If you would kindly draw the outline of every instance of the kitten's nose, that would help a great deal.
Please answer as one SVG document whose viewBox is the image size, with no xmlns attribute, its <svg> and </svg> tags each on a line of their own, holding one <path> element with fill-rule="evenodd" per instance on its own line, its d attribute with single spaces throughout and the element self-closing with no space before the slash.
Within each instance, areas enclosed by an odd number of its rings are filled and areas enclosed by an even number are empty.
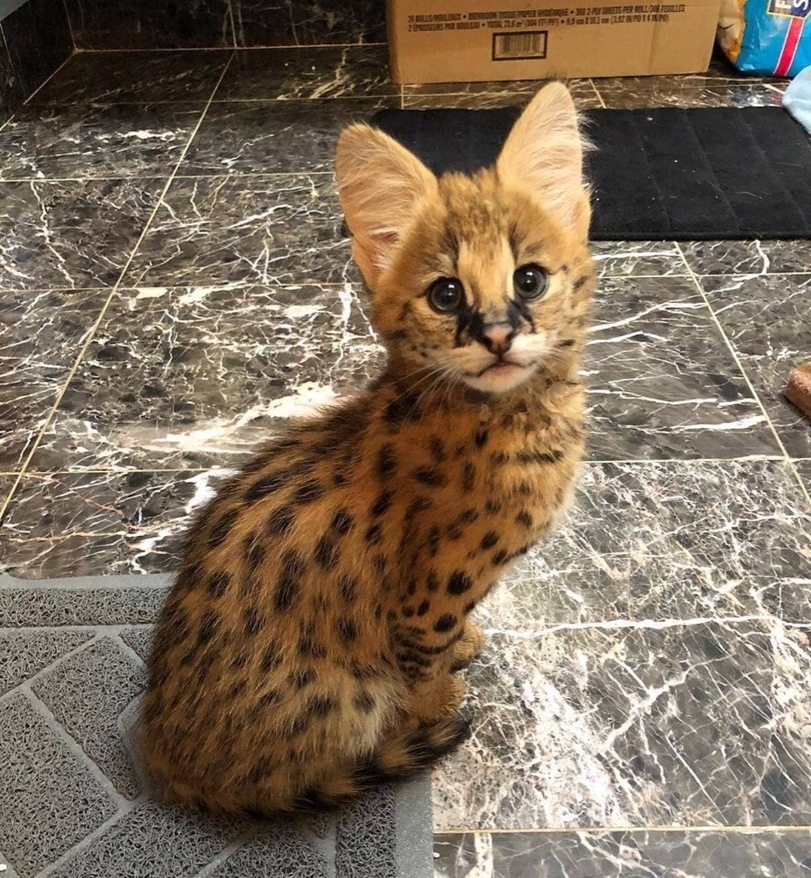
<svg viewBox="0 0 811 878">
<path fill-rule="evenodd" d="M 516 334 L 516 330 L 509 322 L 503 321 L 499 322 L 485 323 L 482 329 L 481 341 L 489 352 L 499 355 L 502 355 L 508 351 L 511 346 L 512 341 Z"/>
</svg>

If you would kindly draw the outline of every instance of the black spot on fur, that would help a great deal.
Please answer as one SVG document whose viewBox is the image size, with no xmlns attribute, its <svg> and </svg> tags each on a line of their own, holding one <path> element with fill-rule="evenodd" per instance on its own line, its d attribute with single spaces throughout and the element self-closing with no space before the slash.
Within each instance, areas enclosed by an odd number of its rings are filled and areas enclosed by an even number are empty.
<svg viewBox="0 0 811 878">
<path fill-rule="evenodd" d="M 215 635 L 220 624 L 220 620 L 217 614 L 212 610 L 207 610 L 203 615 L 198 633 L 198 644 L 203 645 L 208 643 Z"/>
<path fill-rule="evenodd" d="M 384 515 L 391 506 L 394 492 L 390 490 L 385 490 L 379 494 L 371 508 L 371 512 L 374 517 L 378 517 Z"/>
<path fill-rule="evenodd" d="M 453 572 L 449 578 L 447 588 L 448 593 L 454 595 L 460 595 L 470 590 L 473 586 L 473 582 L 469 576 L 463 572 L 458 570 Z"/>
<path fill-rule="evenodd" d="M 566 348 L 564 347 L 570 347 L 574 345 L 574 339 L 564 339 L 557 343 L 558 347 Z"/>
<path fill-rule="evenodd" d="M 245 538 L 244 545 L 248 567 L 254 571 L 263 561 L 266 553 L 265 547 L 261 544 L 259 534 L 253 533 Z"/>
<path fill-rule="evenodd" d="M 440 530 L 437 525 L 433 525 L 429 531 L 428 538 L 428 546 L 431 557 L 436 557 L 440 546 Z"/>
<path fill-rule="evenodd" d="M 427 573 L 426 583 L 426 587 L 428 591 L 433 593 L 437 591 L 439 587 L 439 580 L 437 575 L 435 571 L 431 570 Z"/>
<path fill-rule="evenodd" d="M 324 492 L 323 486 L 315 480 L 308 480 L 297 489 L 294 493 L 293 498 L 296 503 L 303 504 L 314 502 L 322 497 Z"/>
<path fill-rule="evenodd" d="M 337 705 L 337 701 L 333 697 L 321 695 L 309 699 L 307 706 L 307 711 L 312 715 L 318 717 L 324 717 L 334 710 Z"/>
<path fill-rule="evenodd" d="M 489 514 L 496 514 L 500 512 L 502 508 L 502 504 L 497 501 L 493 500 L 487 500 L 485 504 L 485 511 Z"/>
<path fill-rule="evenodd" d="M 397 466 L 397 461 L 393 444 L 385 444 L 380 449 L 378 453 L 376 467 L 378 476 L 384 480 L 389 478 L 396 472 Z"/>
<path fill-rule="evenodd" d="M 589 278 L 588 276 L 581 276 L 575 280 L 572 286 L 573 291 L 578 291 L 588 282 Z"/>
<path fill-rule="evenodd" d="M 289 480 L 291 474 L 287 471 L 280 471 L 263 477 L 259 479 L 250 486 L 245 493 L 245 501 L 248 503 L 253 503 L 277 491 L 285 485 Z"/>
<path fill-rule="evenodd" d="M 429 509 L 433 504 L 427 497 L 418 496 L 411 501 L 407 509 L 404 517 L 406 521 L 410 521 L 418 514 Z"/>
<path fill-rule="evenodd" d="M 417 609 L 417 616 L 424 616 L 430 609 L 430 602 L 427 600 L 423 600 Z"/>
<path fill-rule="evenodd" d="M 420 413 L 417 401 L 417 397 L 412 393 L 398 394 L 386 407 L 383 414 L 384 421 L 390 426 L 396 426 L 405 421 L 417 419 L 420 417 Z"/>
<path fill-rule="evenodd" d="M 441 487 L 447 484 L 447 478 L 440 470 L 434 467 L 419 467 L 413 471 L 414 478 L 421 483 L 430 487 Z"/>
<path fill-rule="evenodd" d="M 487 429 L 483 427 L 478 427 L 474 437 L 474 441 L 477 448 L 483 447 L 487 442 L 489 437 L 489 433 Z"/>
<path fill-rule="evenodd" d="M 439 464 L 443 462 L 445 458 L 445 451 L 444 444 L 440 438 L 434 435 L 429 441 L 429 449 L 434 463 Z"/>
<path fill-rule="evenodd" d="M 499 540 L 499 534 L 494 531 L 488 531 L 481 540 L 480 546 L 482 550 L 487 550 L 495 546 Z"/>
<path fill-rule="evenodd" d="M 448 538 L 455 541 L 461 538 L 463 534 L 463 531 L 460 525 L 456 523 L 452 523 L 452 524 L 448 526 L 446 530 L 446 534 Z"/>
<path fill-rule="evenodd" d="M 304 668 L 296 671 L 289 675 L 289 683 L 297 689 L 302 689 L 311 683 L 316 679 L 316 673 L 310 668 Z"/>
<path fill-rule="evenodd" d="M 470 602 L 465 605 L 464 610 L 464 614 L 469 614 L 475 607 L 475 602 Z"/>
<path fill-rule="evenodd" d="M 437 632 L 445 632 L 451 630 L 457 623 L 457 617 L 451 614 L 444 614 L 435 621 L 434 630 Z"/>
<path fill-rule="evenodd" d="M 267 523 L 267 532 L 273 536 L 281 536 L 287 533 L 295 520 L 295 511 L 293 507 L 289 505 L 285 505 L 271 512 L 270 516 Z"/>
<path fill-rule="evenodd" d="M 331 527 L 340 537 L 346 536 L 352 528 L 354 521 L 352 517 L 344 508 L 337 510 L 332 520 Z"/>
<path fill-rule="evenodd" d="M 256 607 L 249 607 L 244 612 L 244 624 L 246 636 L 255 636 L 261 629 L 263 621 L 260 613 Z"/>
<path fill-rule="evenodd" d="M 415 615 L 415 608 L 411 606 L 406 606 L 402 608 L 401 613 L 403 617 L 410 618 Z"/>
<path fill-rule="evenodd" d="M 509 460 L 509 455 L 505 452 L 499 451 L 491 454 L 490 457 L 490 464 L 494 466 L 502 466 L 506 464 Z"/>
<path fill-rule="evenodd" d="M 315 550 L 315 558 L 318 564 L 327 571 L 336 565 L 339 559 L 340 553 L 336 543 L 329 537 L 325 535 L 318 540 Z"/>
<path fill-rule="evenodd" d="M 210 549 L 218 547 L 225 541 L 234 523 L 238 516 L 238 509 L 231 509 L 219 518 L 212 528 L 207 543 Z"/>
<path fill-rule="evenodd" d="M 246 653 L 239 651 L 233 658 L 231 662 L 231 666 L 236 669 L 240 669 L 244 667 L 247 663 L 247 657 Z"/>
<path fill-rule="evenodd" d="M 358 582 L 356 578 L 344 574 L 339 577 L 338 582 L 339 590 L 343 599 L 347 603 L 351 603 L 356 599 Z"/>
<path fill-rule="evenodd" d="M 366 714 L 370 713 L 374 710 L 375 702 L 371 695 L 363 689 L 354 697 L 353 702 L 355 708 Z"/>
<path fill-rule="evenodd" d="M 374 555 L 372 559 L 372 565 L 375 572 L 381 575 L 385 573 L 387 565 L 386 559 L 384 555 L 379 553 Z"/>
<path fill-rule="evenodd" d="M 317 644 L 310 636 L 305 635 L 299 638 L 298 647 L 298 651 L 301 656 L 316 658 L 324 658 L 326 655 L 326 650 L 321 644 Z"/>
<path fill-rule="evenodd" d="M 520 524 L 526 528 L 531 528 L 533 521 L 532 517 L 529 512 L 525 510 L 518 513 L 515 519 L 516 523 Z"/>
<path fill-rule="evenodd" d="M 493 555 L 492 562 L 494 566 L 501 566 L 507 561 L 509 557 L 509 553 L 505 550 L 501 549 Z"/>
<path fill-rule="evenodd" d="M 218 572 L 210 576 L 207 582 L 207 591 L 212 597 L 217 598 L 222 597 L 230 586 L 231 578 L 229 574 L 225 572 Z"/>
<path fill-rule="evenodd" d="M 275 645 L 269 645 L 265 650 L 262 656 L 261 665 L 262 671 L 268 671 L 278 666 L 281 660 L 276 649 Z"/>
<path fill-rule="evenodd" d="M 462 486 L 464 492 L 469 492 L 473 490 L 475 484 L 476 472 L 474 465 L 470 462 L 466 462 L 463 467 Z"/>
<path fill-rule="evenodd" d="M 274 597 L 274 603 L 276 610 L 281 612 L 289 609 L 299 592 L 299 579 L 304 569 L 304 562 L 300 555 L 293 550 L 287 550 L 283 556 L 281 573 L 277 585 Z"/>
<path fill-rule="evenodd" d="M 375 524 L 368 528 L 364 536 L 365 541 L 371 546 L 378 546 L 382 541 L 382 530 L 380 524 Z"/>
<path fill-rule="evenodd" d="M 339 635 L 346 645 L 355 641 L 358 636 L 358 631 L 356 623 L 353 620 L 345 618 L 338 619 L 338 629 Z"/>
<path fill-rule="evenodd" d="M 557 450 L 550 452 L 545 452 L 537 450 L 525 451 L 518 452 L 516 459 L 520 464 L 550 464 L 559 461 L 563 456 L 561 452 Z"/>
</svg>

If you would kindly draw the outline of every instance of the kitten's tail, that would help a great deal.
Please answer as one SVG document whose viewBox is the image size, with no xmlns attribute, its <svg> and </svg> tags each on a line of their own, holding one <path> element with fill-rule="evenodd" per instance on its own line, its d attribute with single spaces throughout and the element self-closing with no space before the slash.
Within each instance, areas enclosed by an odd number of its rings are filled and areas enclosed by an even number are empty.
<svg viewBox="0 0 811 878">
<path fill-rule="evenodd" d="M 311 789 L 297 799 L 294 806 L 294 811 L 306 811 L 331 809 L 366 793 L 382 784 L 407 778 L 430 767 L 469 738 L 471 729 L 469 721 L 460 716 L 454 716 L 400 732 L 384 740 L 370 759 L 354 767 L 327 777 L 317 788 Z"/>
</svg>

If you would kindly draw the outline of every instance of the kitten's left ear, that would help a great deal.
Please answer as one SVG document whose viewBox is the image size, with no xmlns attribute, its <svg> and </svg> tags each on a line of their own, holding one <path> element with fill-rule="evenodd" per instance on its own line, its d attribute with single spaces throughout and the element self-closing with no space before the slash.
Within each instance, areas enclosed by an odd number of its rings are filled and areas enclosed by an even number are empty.
<svg viewBox="0 0 811 878">
<path fill-rule="evenodd" d="M 336 158 L 336 175 L 341 202 L 353 240 L 353 255 L 367 281 L 371 287 L 382 270 L 389 264 L 392 254 L 414 216 L 419 202 L 424 198 L 437 192 L 437 178 L 409 151 L 383 132 L 364 124 L 355 124 L 344 130 L 339 139 Z"/>
<path fill-rule="evenodd" d="M 583 179 L 583 153 L 588 143 L 580 132 L 579 117 L 568 89 L 561 83 L 553 83 L 541 89 L 525 109 L 513 127 L 497 161 L 497 173 L 503 182 L 528 191 L 546 211 L 552 214 L 558 222 L 585 240 L 588 235 L 590 212 L 588 192 Z"/>
</svg>

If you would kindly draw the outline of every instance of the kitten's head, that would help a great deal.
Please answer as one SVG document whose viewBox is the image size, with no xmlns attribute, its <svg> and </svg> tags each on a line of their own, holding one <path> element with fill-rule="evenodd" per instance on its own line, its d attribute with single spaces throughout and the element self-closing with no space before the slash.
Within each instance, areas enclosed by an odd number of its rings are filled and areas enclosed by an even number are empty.
<svg viewBox="0 0 811 878">
<path fill-rule="evenodd" d="M 539 371 L 571 358 L 582 342 L 591 286 L 591 264 L 586 243 L 590 216 L 588 192 L 582 180 L 583 142 L 572 97 L 564 86 L 556 83 L 541 89 L 516 122 L 495 165 L 471 177 L 448 173 L 437 179 L 411 152 L 380 131 L 367 125 L 355 125 L 342 132 L 337 152 L 337 179 L 342 203 L 353 240 L 353 254 L 372 293 L 372 320 L 388 349 L 396 370 L 427 387 L 434 381 L 465 384 L 479 391 L 498 393 L 513 389 Z"/>
</svg>

